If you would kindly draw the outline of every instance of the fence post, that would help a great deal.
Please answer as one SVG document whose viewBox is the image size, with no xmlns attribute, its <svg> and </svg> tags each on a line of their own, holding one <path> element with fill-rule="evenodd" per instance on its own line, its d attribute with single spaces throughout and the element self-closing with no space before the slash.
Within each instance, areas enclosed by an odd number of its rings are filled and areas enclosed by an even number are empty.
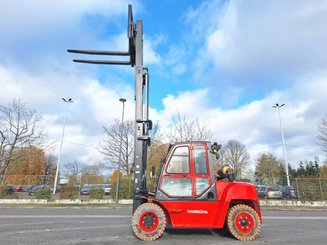
<svg viewBox="0 0 327 245">
<path fill-rule="evenodd" d="M 298 200 L 300 201 L 300 192 L 298 184 L 298 180 L 299 179 L 295 178 L 296 182 L 296 186 L 297 190 L 298 194 L 297 192 L 298 196 Z"/>
<path fill-rule="evenodd" d="M 320 188 L 321 196 L 322 201 L 324 201 L 323 190 L 322 189 L 321 180 L 319 177 L 319 184 Z"/>
</svg>

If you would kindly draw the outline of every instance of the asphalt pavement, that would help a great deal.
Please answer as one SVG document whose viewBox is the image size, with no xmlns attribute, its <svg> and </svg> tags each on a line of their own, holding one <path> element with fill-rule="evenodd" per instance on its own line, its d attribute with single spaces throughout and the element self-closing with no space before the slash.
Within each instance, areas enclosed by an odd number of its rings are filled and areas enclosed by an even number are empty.
<svg viewBox="0 0 327 245">
<path fill-rule="evenodd" d="M 145 244 L 133 236 L 131 228 L 131 205 L 75 206 L 14 206 L 6 206 L 0 206 L 0 245 L 23 244 L 84 244 Z M 314 244 L 325 244 L 327 239 L 327 211 L 318 209 L 315 211 L 275 211 L 263 210 L 263 225 L 261 234 L 257 240 L 247 243 L 250 244 Z M 180 245 L 201 244 L 243 244 L 243 242 L 238 241 L 231 237 L 226 235 L 222 230 L 213 229 L 193 229 L 189 230 L 183 229 L 168 229 L 159 240 L 150 243 L 155 244 L 176 244 Z"/>
</svg>

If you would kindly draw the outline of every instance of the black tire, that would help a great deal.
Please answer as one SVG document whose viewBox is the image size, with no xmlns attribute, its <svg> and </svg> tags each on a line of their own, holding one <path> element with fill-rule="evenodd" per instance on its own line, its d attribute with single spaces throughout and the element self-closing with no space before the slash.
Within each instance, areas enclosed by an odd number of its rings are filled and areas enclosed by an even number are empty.
<svg viewBox="0 0 327 245">
<path fill-rule="evenodd" d="M 244 241 L 248 241 L 256 239 L 259 235 L 261 230 L 261 222 L 259 216 L 255 210 L 247 205 L 240 204 L 234 206 L 230 209 L 228 213 L 226 223 L 227 221 L 227 227 L 232 236 L 239 240 Z"/>
<path fill-rule="evenodd" d="M 144 203 L 137 208 L 134 213 L 132 217 L 132 228 L 135 236 L 142 240 L 147 241 L 152 241 L 158 239 L 163 233 L 166 227 L 166 216 L 164 212 L 161 207 L 156 204 L 152 203 Z"/>
</svg>

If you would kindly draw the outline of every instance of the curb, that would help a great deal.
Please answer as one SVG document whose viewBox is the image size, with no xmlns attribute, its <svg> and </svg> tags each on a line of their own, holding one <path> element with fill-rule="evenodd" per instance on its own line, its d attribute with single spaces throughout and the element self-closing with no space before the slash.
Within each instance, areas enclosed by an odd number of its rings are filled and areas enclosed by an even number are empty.
<svg viewBox="0 0 327 245">
<path fill-rule="evenodd" d="M 283 207 L 323 207 L 327 208 L 327 202 L 325 201 L 307 201 L 289 200 L 260 200 L 260 206 L 264 207 L 264 206 Z"/>
<path fill-rule="evenodd" d="M 90 205 L 94 204 L 98 205 L 107 204 L 114 204 L 116 203 L 112 200 L 84 200 L 79 199 L 73 200 L 66 199 L 56 200 L 33 199 L 32 199 L 0 199 L 0 205 L 5 204 L 22 204 L 20 205 L 29 204 L 38 204 L 43 205 L 47 204 L 47 205 L 51 204 L 56 205 L 56 204 L 63 205 Z M 119 199 L 118 204 L 132 204 L 134 200 L 128 199 L 126 200 L 120 200 Z"/>
</svg>

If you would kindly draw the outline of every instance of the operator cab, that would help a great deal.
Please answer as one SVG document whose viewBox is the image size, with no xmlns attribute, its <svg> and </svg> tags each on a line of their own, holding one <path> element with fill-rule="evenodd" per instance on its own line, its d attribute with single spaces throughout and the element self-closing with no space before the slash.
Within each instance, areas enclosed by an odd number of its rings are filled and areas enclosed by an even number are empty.
<svg viewBox="0 0 327 245">
<path fill-rule="evenodd" d="M 171 146 L 164 162 L 162 163 L 157 185 L 155 199 L 160 200 L 184 199 L 207 200 L 216 200 L 216 178 L 214 174 L 212 161 L 211 146 L 210 142 L 202 142 L 185 143 L 177 143 Z"/>
</svg>

